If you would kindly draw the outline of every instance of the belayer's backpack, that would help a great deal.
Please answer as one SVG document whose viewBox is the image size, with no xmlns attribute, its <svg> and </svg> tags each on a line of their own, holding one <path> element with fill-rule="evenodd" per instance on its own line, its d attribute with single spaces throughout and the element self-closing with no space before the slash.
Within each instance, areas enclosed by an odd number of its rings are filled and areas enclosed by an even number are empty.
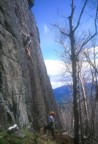
<svg viewBox="0 0 98 144">
<path fill-rule="evenodd" d="M 52 116 L 48 116 L 48 124 L 52 126 L 54 125 L 54 118 Z"/>
</svg>

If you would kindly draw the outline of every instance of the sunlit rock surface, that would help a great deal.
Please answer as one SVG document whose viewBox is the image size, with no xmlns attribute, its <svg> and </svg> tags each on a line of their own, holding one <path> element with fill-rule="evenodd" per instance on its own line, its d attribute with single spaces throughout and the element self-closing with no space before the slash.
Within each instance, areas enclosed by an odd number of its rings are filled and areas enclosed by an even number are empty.
<svg viewBox="0 0 98 144">
<path fill-rule="evenodd" d="M 32 125 L 32 127 L 37 129 L 38 128 L 46 121 L 46 116 L 48 111 L 51 110 L 57 111 L 57 109 L 55 101 L 52 92 L 52 90 L 49 79 L 47 75 L 46 68 L 43 59 L 40 47 L 40 41 L 38 29 L 36 26 L 35 20 L 33 15 L 28 4 L 28 0 L 0 0 L 0 129 L 5 128 L 15 123 L 16 123 L 21 127 L 25 126 Z M 31 34 L 30 56 L 26 55 L 25 48 L 24 44 L 27 37 L 25 36 L 30 34 L 31 32 L 32 36 Z M 57 118 L 59 122 L 59 118 L 57 117 Z"/>
</svg>

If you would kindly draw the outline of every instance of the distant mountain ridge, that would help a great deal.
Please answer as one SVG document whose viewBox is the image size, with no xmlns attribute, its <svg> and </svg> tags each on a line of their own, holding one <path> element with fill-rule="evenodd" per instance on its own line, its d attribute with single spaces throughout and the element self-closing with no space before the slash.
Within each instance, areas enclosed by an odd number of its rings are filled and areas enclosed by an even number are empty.
<svg viewBox="0 0 98 144">
<path fill-rule="evenodd" d="M 61 103 L 66 101 L 67 102 L 72 101 L 72 87 L 70 85 L 66 85 L 64 86 L 63 86 L 53 89 L 53 94 L 54 92 L 55 99 L 57 103 Z"/>
<path fill-rule="evenodd" d="M 57 103 L 70 102 L 72 101 L 72 86 L 70 85 L 66 85 L 64 86 L 63 86 L 53 89 L 54 96 Z M 91 92 L 92 90 L 94 94 L 96 89 L 96 88 L 97 87 L 91 84 L 93 83 L 86 83 L 85 86 L 87 95 L 90 96 Z"/>
</svg>

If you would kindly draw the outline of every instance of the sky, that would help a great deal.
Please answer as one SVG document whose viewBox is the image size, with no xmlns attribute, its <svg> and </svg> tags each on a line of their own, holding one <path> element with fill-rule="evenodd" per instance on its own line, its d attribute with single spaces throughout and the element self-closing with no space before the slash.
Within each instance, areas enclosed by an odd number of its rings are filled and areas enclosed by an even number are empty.
<svg viewBox="0 0 98 144">
<path fill-rule="evenodd" d="M 51 84 L 53 88 L 60 87 L 58 86 L 64 85 L 64 82 L 62 82 L 62 69 L 63 65 L 61 64 L 60 59 L 56 51 L 57 51 L 59 47 L 57 43 L 55 41 L 56 34 L 55 34 L 51 25 L 52 24 L 59 21 L 58 14 L 58 10 L 59 12 L 62 8 L 64 10 L 65 1 L 63 0 L 61 4 L 61 0 L 49 0 L 47 3 L 47 0 L 41 0 L 43 1 L 35 0 L 35 3 L 33 8 L 32 9 L 32 10 L 34 14 L 35 18 L 39 31 L 40 35 L 41 49 L 45 63 L 49 77 L 50 77 Z"/>
<path fill-rule="evenodd" d="M 52 24 L 64 25 L 65 21 L 63 23 L 63 18 L 66 17 L 68 17 L 70 14 L 70 3 L 68 3 L 72 0 L 40 0 L 35 0 L 34 5 L 32 9 L 32 11 L 35 17 L 36 23 L 39 30 L 40 36 L 40 42 L 42 54 L 44 59 L 48 74 L 49 75 L 51 84 L 53 88 L 56 88 L 66 84 L 64 79 L 63 81 L 62 76 L 62 75 L 64 67 L 63 62 L 60 61 L 60 58 L 57 52 L 58 51 L 60 50 L 60 44 L 59 46 L 56 42 L 56 40 L 58 36 L 53 27 Z M 91 23 L 92 18 L 91 18 L 94 14 L 93 11 L 89 13 L 89 11 L 85 11 L 85 15 L 81 23 L 80 30 L 81 28 L 82 32 L 87 29 L 91 29 L 92 25 L 92 21 Z M 75 1 L 77 5 L 76 10 L 76 14 L 75 19 L 77 19 L 79 11 L 80 11 L 81 7 L 80 0 L 75 0 Z M 90 5 L 89 6 L 89 7 L 94 8 L 94 6 Z M 66 22 L 66 28 L 68 27 Z M 88 15 L 92 16 L 89 18 Z M 93 0 L 93 2 L 95 1 L 97 0 Z M 67 82 L 68 80 L 68 79 L 66 79 Z M 85 0 L 81 1 L 83 2 Z M 68 76 L 66 77 L 68 78 Z M 69 80 L 70 81 L 70 77 Z"/>
<path fill-rule="evenodd" d="M 39 0 L 35 0 L 35 4 L 32 10 L 34 13 L 34 14 L 37 24 L 40 34 L 41 43 L 41 47 L 44 58 L 45 59 L 53 59 L 57 60 L 58 58 L 55 52 L 55 50 L 57 47 L 55 40 L 55 35 L 53 31 L 53 29 L 51 25 L 51 24 L 56 22 L 57 21 L 58 21 L 57 11 L 62 8 L 64 9 L 65 2 L 64 1 L 64 0 L 49 0 L 47 3 L 47 0 L 43 0 L 40 2 Z M 62 3 L 60 2 L 62 1 Z"/>
</svg>

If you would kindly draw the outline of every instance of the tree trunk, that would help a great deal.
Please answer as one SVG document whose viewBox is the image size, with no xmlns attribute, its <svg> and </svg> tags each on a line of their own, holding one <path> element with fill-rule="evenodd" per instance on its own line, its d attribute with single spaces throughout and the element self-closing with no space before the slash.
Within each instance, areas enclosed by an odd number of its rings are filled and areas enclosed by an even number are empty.
<svg viewBox="0 0 98 144">
<path fill-rule="evenodd" d="M 79 144 L 79 116 L 78 111 L 77 96 L 77 64 L 76 66 L 77 61 L 77 57 L 75 53 L 75 44 L 74 35 L 74 31 L 71 29 L 73 28 L 72 23 L 72 17 L 69 17 L 70 31 L 70 36 L 71 50 L 71 55 L 72 67 L 72 71 L 73 85 L 73 103 L 74 109 L 73 107 L 74 115 L 74 144 Z"/>
<path fill-rule="evenodd" d="M 85 117 L 84 115 L 85 119 L 85 133 L 83 133 L 87 136 L 88 136 L 89 130 L 89 117 L 88 110 L 87 99 L 84 86 L 81 76 L 79 76 L 80 81 L 82 90 L 83 103 L 84 111 Z"/>
</svg>

